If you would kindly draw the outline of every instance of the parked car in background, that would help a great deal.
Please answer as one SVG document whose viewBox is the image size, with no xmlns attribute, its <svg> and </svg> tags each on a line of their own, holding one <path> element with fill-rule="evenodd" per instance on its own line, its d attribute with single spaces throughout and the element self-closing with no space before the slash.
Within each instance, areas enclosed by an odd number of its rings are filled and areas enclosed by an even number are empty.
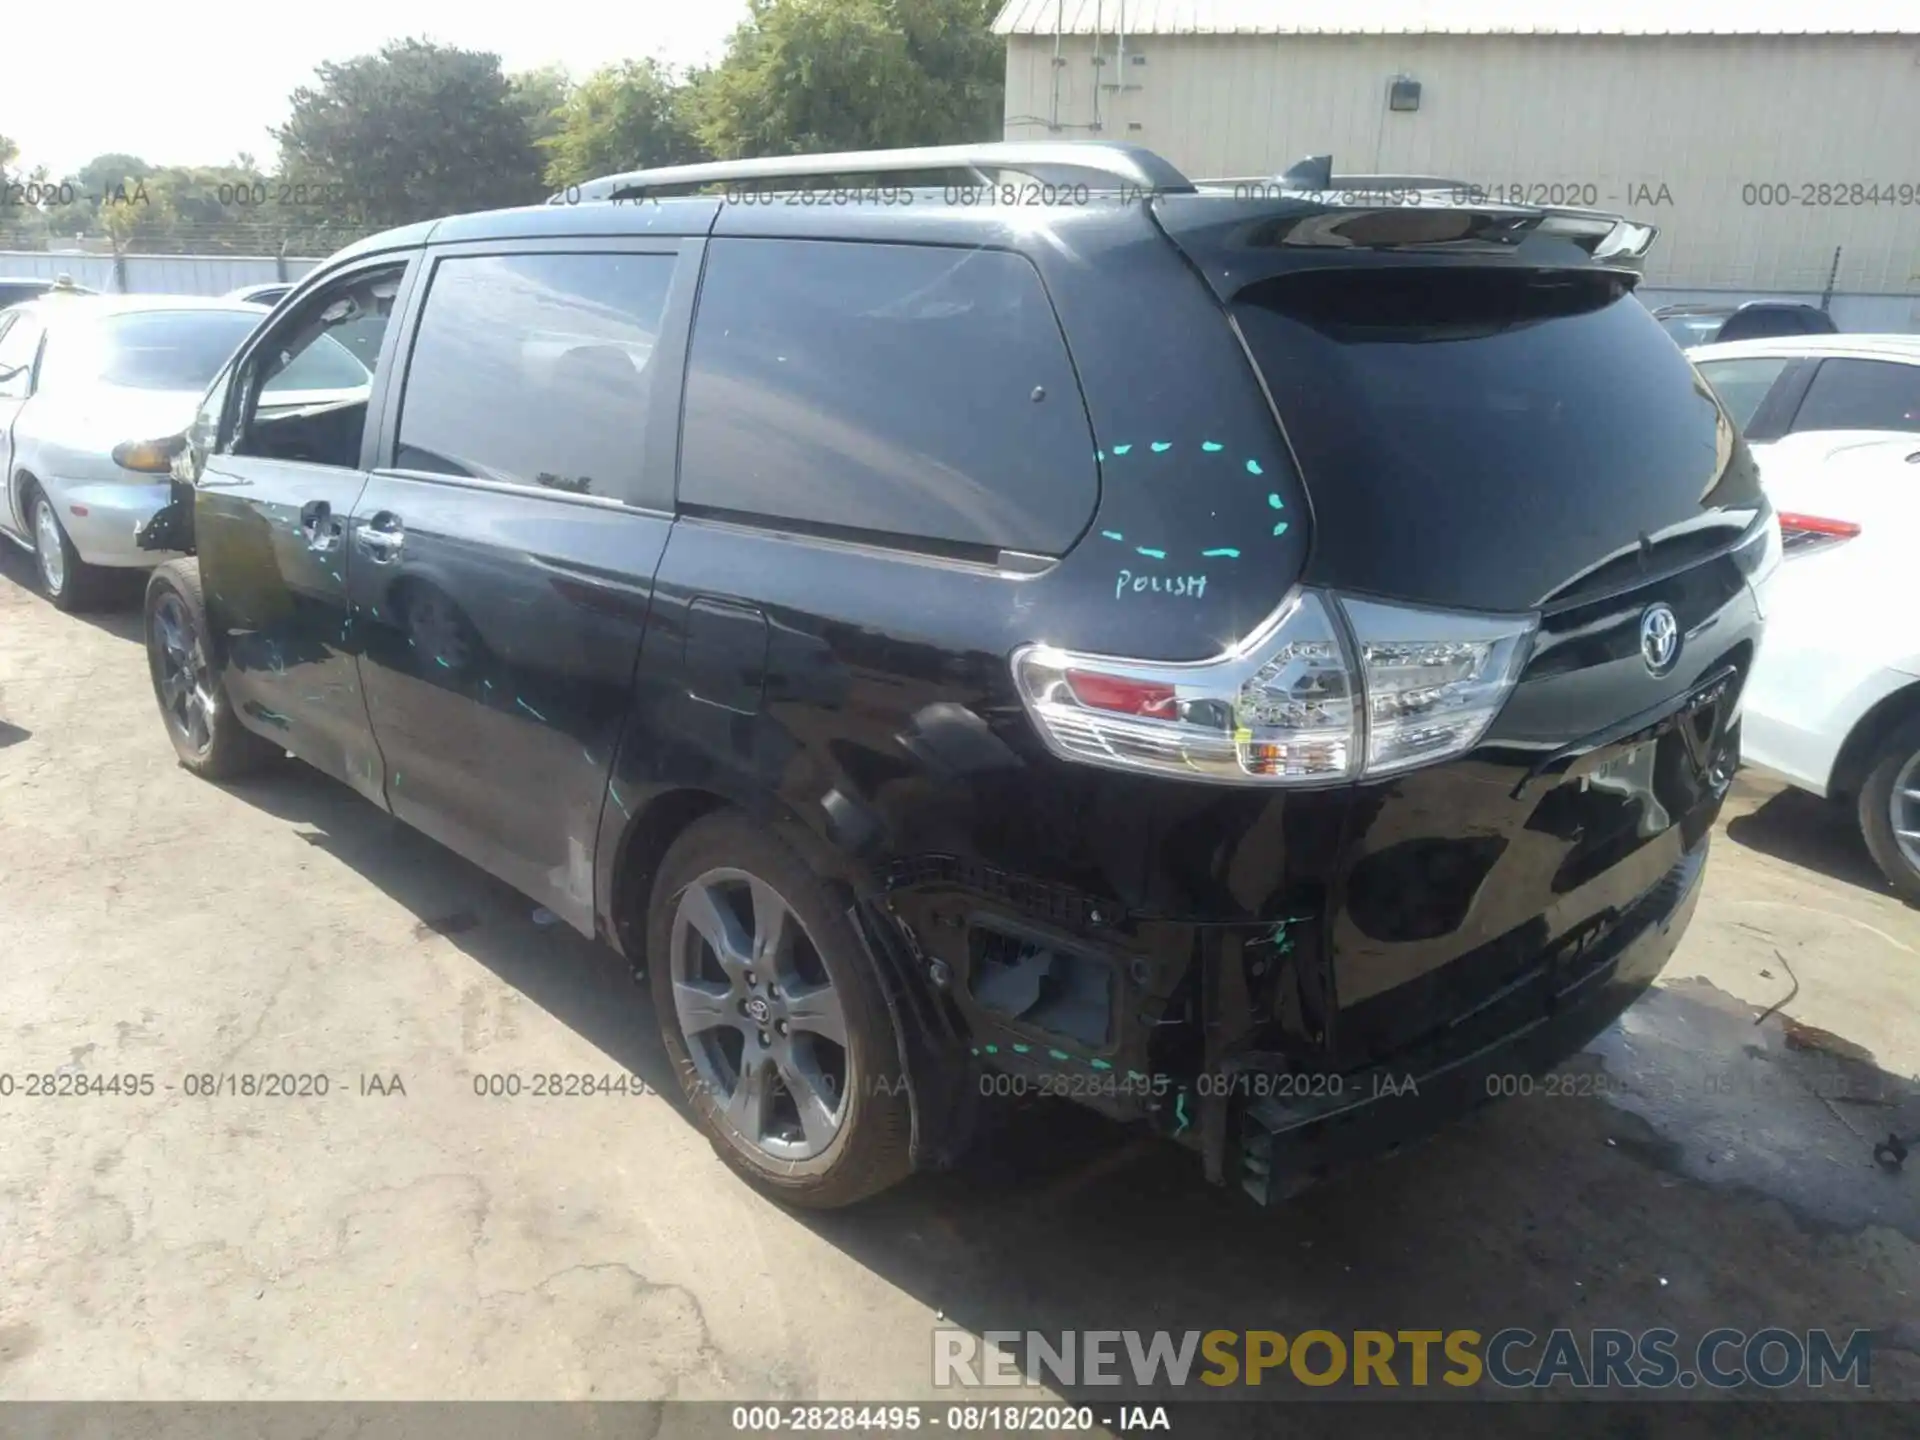
<svg viewBox="0 0 1920 1440">
<path fill-rule="evenodd" d="M 1656 308 L 1653 315 L 1683 349 L 1706 344 L 1761 338 L 1832 334 L 1839 329 L 1828 313 L 1816 307 L 1795 302 L 1759 301 L 1736 305 L 1678 304 Z"/>
<path fill-rule="evenodd" d="M 76 284 L 68 276 L 62 275 L 52 279 L 41 277 L 0 277 L 0 310 L 18 304 L 48 296 L 69 295 L 92 295 L 96 292 Z"/>
<path fill-rule="evenodd" d="M 1861 443 L 1920 434 L 1920 336 L 1847 334 L 1827 337 L 1779 338 L 1700 347 L 1688 356 L 1725 404 L 1768 477 L 1776 470 L 1799 475 L 1818 468 L 1820 456 Z"/>
<path fill-rule="evenodd" d="M 1760 632 L 1755 590 L 1778 547 L 1749 454 L 1712 393 L 1632 293 L 1649 230 L 1603 214 L 1461 204 L 1446 190 L 1372 207 L 1365 179 L 1274 184 L 1256 198 L 1194 185 L 1151 151 L 1090 141 L 723 162 L 597 180 L 579 202 L 428 222 L 352 244 L 302 282 L 210 387 L 181 459 L 176 524 L 197 556 L 160 565 L 147 586 L 147 653 L 161 720 L 184 766 L 212 778 L 297 755 L 646 967 L 662 1036 L 698 1125 L 742 1177 L 794 1204 L 846 1205 L 954 1154 L 982 1089 L 1062 1093 L 1194 1148 L 1210 1176 L 1267 1202 L 1485 1099 L 1492 1079 L 1556 1065 L 1648 987 L 1686 928 L 1738 750 L 1737 701 Z M 913 185 L 949 172 L 1081 182 L 1101 205 L 946 204 L 938 187 L 897 208 L 726 204 L 703 186 Z M 284 371 L 342 330 L 378 348 L 366 394 L 275 414 L 263 401 Z"/>
<path fill-rule="evenodd" d="M 28 302 L 0 316 L 0 532 L 35 552 L 41 584 L 55 604 L 70 611 L 98 598 L 103 571 L 153 565 L 159 558 L 135 545 L 136 530 L 167 502 L 171 457 L 207 383 L 267 312 L 260 306 L 190 296 L 77 296 Z"/>
<path fill-rule="evenodd" d="M 1920 539 L 1920 434 L 1767 465 L 1766 486 L 1779 515 L 1785 557 L 1764 596 L 1768 632 L 1747 691 L 1743 757 L 1808 791 L 1852 806 L 1872 857 L 1900 895 L 1920 905 L 1920 608 L 1912 600 L 1916 541 Z"/>
<path fill-rule="evenodd" d="M 295 287 L 291 282 L 264 282 L 242 286 L 226 293 L 223 298 L 250 302 L 271 308 Z"/>
</svg>

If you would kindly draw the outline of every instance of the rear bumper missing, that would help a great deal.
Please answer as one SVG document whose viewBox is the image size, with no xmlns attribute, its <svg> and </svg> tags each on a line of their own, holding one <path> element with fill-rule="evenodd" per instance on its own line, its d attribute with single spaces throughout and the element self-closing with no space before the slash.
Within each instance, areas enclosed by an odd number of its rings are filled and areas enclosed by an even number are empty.
<svg viewBox="0 0 1920 1440">
<path fill-rule="evenodd" d="M 1299 1077 L 1242 1072 L 1234 1083 L 1243 1096 L 1232 1107 L 1235 1132 L 1229 1151 L 1232 1178 L 1261 1204 L 1283 1200 L 1334 1172 L 1424 1137 L 1501 1093 L 1513 1093 L 1506 1078 L 1537 1075 L 1563 1062 L 1609 1025 L 1653 984 L 1684 932 L 1697 902 L 1709 841 L 1703 836 L 1611 929 L 1574 958 L 1547 958 L 1522 986 L 1452 1025 L 1436 1039 L 1383 1065 L 1302 1085 Z"/>
</svg>

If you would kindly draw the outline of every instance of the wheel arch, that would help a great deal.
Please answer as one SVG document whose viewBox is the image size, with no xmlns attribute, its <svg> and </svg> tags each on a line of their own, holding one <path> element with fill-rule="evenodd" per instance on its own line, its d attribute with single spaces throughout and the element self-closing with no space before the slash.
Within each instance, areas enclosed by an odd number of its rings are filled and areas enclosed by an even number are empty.
<svg viewBox="0 0 1920 1440">
<path fill-rule="evenodd" d="M 1920 712 L 1920 678 L 1881 698 L 1861 716 L 1847 736 L 1836 756 L 1828 787 L 1829 796 L 1849 802 L 1856 797 L 1880 745 L 1893 730 Z"/>
</svg>

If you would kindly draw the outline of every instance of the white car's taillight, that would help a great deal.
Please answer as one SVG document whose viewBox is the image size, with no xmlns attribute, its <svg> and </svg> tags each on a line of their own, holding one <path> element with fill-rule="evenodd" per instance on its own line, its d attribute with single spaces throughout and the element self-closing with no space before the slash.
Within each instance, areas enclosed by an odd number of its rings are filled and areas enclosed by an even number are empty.
<svg viewBox="0 0 1920 1440">
<path fill-rule="evenodd" d="M 1537 617 L 1472 616 L 1349 600 L 1299 588 L 1259 629 L 1234 649 L 1210 662 L 1163 663 L 1080 654 L 1045 645 L 1023 646 L 1013 657 L 1013 673 L 1025 705 L 1050 749 L 1069 760 L 1225 783 L 1314 784 L 1385 773 L 1464 752 L 1484 734 L 1517 678 Z"/>
</svg>

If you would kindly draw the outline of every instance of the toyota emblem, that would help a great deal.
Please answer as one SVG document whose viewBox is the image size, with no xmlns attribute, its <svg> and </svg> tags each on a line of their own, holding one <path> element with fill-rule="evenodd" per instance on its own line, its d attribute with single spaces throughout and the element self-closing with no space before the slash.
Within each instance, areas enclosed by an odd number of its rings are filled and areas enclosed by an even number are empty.
<svg viewBox="0 0 1920 1440">
<path fill-rule="evenodd" d="M 1678 622 L 1671 608 L 1663 603 L 1650 606 L 1642 615 L 1639 631 L 1640 648 L 1643 659 L 1650 672 L 1659 675 L 1668 670 L 1677 656 L 1680 638 Z"/>
<path fill-rule="evenodd" d="M 770 1008 L 765 1000 L 755 997 L 746 1002 L 745 1009 L 748 1015 L 757 1022 L 763 1024 L 767 1022 L 770 1017 Z"/>
</svg>

